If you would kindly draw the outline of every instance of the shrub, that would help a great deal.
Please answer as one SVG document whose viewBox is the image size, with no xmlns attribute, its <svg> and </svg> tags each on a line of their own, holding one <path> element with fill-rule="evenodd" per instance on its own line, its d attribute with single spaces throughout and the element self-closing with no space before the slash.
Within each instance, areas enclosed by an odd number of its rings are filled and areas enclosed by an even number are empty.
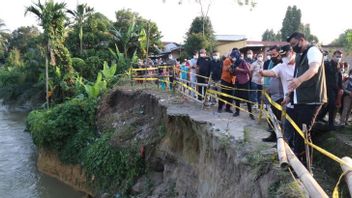
<svg viewBox="0 0 352 198">
<path fill-rule="evenodd" d="M 142 158 L 140 156 L 136 145 L 128 148 L 117 148 L 112 146 L 109 142 L 112 134 L 106 133 L 92 145 L 88 149 L 83 161 L 83 165 L 86 171 L 88 178 L 97 189 L 98 190 L 104 190 L 113 191 L 118 190 L 126 195 L 128 189 L 132 186 L 134 179 L 142 174 L 144 169 Z"/>
<path fill-rule="evenodd" d="M 27 122 L 28 128 L 32 135 L 33 141 L 37 146 L 55 150 L 59 152 L 63 150 L 65 145 L 69 142 L 70 138 L 74 137 L 79 132 L 89 131 L 94 130 L 95 126 L 94 124 L 95 122 L 96 100 L 81 99 L 75 98 L 58 105 L 48 110 L 41 110 L 33 111 L 29 114 L 27 118 Z"/>
</svg>

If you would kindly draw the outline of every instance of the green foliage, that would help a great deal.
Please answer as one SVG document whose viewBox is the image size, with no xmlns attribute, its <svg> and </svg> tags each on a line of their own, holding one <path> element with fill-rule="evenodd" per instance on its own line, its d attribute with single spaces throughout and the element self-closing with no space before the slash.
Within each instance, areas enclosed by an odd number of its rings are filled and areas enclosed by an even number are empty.
<svg viewBox="0 0 352 198">
<path fill-rule="evenodd" d="M 20 51 L 17 49 L 15 48 L 10 51 L 6 61 L 6 65 L 8 66 L 17 67 L 22 67 L 23 65 L 23 60 L 22 62 Z"/>
<path fill-rule="evenodd" d="M 301 10 L 294 6 L 293 7 L 289 6 L 287 9 L 285 16 L 282 23 L 281 34 L 281 39 L 284 41 L 293 33 L 297 31 L 304 33 L 305 36 L 308 41 L 311 42 L 317 43 L 319 41 L 317 37 L 316 36 L 311 34 L 310 29 L 310 25 L 308 24 L 303 24 L 301 23 L 301 19 L 302 15 Z"/>
<path fill-rule="evenodd" d="M 75 98 L 62 104 L 57 105 L 49 110 L 39 110 L 33 111 L 28 115 L 27 120 L 27 127 L 31 133 L 34 142 L 37 146 L 42 147 L 60 152 L 65 149 L 65 146 L 70 139 L 80 132 L 84 134 L 86 131 L 90 131 L 94 129 L 96 105 L 96 101 L 91 99 L 81 99 Z"/>
<path fill-rule="evenodd" d="M 86 93 L 87 94 L 89 98 L 97 98 L 101 93 L 107 89 L 107 83 L 106 81 L 102 79 L 102 75 L 103 74 L 99 73 L 95 82 L 93 85 L 88 85 L 90 84 L 84 85 Z"/>
<path fill-rule="evenodd" d="M 203 48 L 207 49 L 211 48 L 210 47 L 209 43 L 207 39 L 203 37 L 202 33 L 195 33 L 188 36 L 185 42 L 184 49 L 188 56 L 191 56 L 194 50 L 199 50 Z"/>
<path fill-rule="evenodd" d="M 210 20 L 209 17 L 196 17 L 193 21 L 189 30 L 186 35 L 186 39 L 184 47 L 186 52 L 189 56 L 191 56 L 194 50 L 198 50 L 202 48 L 204 48 L 211 52 L 214 48 L 215 44 L 215 38 L 213 28 Z"/>
<path fill-rule="evenodd" d="M 131 58 L 127 57 L 124 56 L 124 53 L 121 53 L 118 48 L 119 47 L 115 46 L 115 51 L 114 51 L 111 49 L 109 49 L 112 55 L 114 55 L 115 59 L 117 62 L 117 72 L 120 74 L 122 74 L 126 72 L 132 65 L 137 63 L 138 59 L 136 52 L 136 50 L 133 54 Z"/>
<path fill-rule="evenodd" d="M 275 33 L 273 30 L 274 29 L 266 29 L 262 36 L 262 41 L 279 41 L 281 40 L 281 36 L 280 35 Z"/>
<path fill-rule="evenodd" d="M 346 51 L 347 51 L 351 52 L 352 50 L 352 29 L 347 29 L 344 33 L 340 34 L 338 38 L 333 41 L 330 45 L 338 46 L 340 47 L 344 47 Z"/>
<path fill-rule="evenodd" d="M 108 84 L 112 81 L 115 75 L 117 69 L 117 65 L 114 63 L 109 67 L 107 62 L 105 61 L 104 60 L 103 70 L 101 71 L 103 75 L 105 80 L 106 80 Z"/>
<path fill-rule="evenodd" d="M 145 19 L 135 12 L 133 12 L 129 9 L 123 9 L 116 12 L 116 20 L 113 25 L 116 30 L 123 34 L 127 33 L 134 20 L 135 22 L 134 33 L 133 39 L 130 39 L 128 54 L 129 58 L 133 55 L 136 50 L 139 57 L 144 57 L 143 49 L 149 52 L 150 53 L 157 53 L 156 48 L 150 46 L 158 46 L 160 49 L 162 45 L 160 40 L 162 36 L 155 22 Z M 147 37 L 149 38 L 149 46 L 148 50 L 146 50 L 146 45 L 145 48 L 141 46 L 138 40 L 142 29 L 144 29 Z M 123 47 L 123 42 L 117 41 L 115 38 L 115 43 L 122 52 L 124 52 Z"/>
<path fill-rule="evenodd" d="M 10 37 L 9 42 L 8 48 L 11 49 L 15 49 L 15 48 L 19 50 L 21 54 L 25 54 L 28 49 L 31 48 L 36 48 L 36 47 L 40 42 L 40 33 L 38 28 L 34 26 L 22 26 L 12 32 Z"/>
<path fill-rule="evenodd" d="M 283 19 L 281 31 L 282 40 L 284 41 L 293 33 L 300 30 L 301 21 L 302 13 L 301 15 L 301 10 L 294 6 L 293 7 L 289 6 L 287 9 L 285 16 L 285 18 Z"/>
<path fill-rule="evenodd" d="M 110 145 L 109 141 L 112 135 L 106 132 L 102 137 L 97 140 L 94 144 L 90 146 L 86 153 L 83 163 L 84 168 L 87 174 L 88 179 L 93 182 L 91 184 L 99 190 L 108 190 L 110 191 L 119 189 L 118 190 L 126 195 L 128 189 L 131 187 L 135 178 L 143 173 L 144 169 L 143 161 L 139 154 L 137 146 L 133 146 L 128 148 L 116 148 Z"/>
</svg>

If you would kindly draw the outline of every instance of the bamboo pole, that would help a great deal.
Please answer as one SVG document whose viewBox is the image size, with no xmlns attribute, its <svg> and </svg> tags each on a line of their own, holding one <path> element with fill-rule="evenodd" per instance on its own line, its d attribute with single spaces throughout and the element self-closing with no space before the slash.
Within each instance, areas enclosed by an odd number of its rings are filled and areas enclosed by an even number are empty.
<svg viewBox="0 0 352 198">
<path fill-rule="evenodd" d="M 313 174 L 311 166 L 312 166 L 311 161 L 312 163 L 310 156 L 310 149 L 308 144 L 309 138 L 309 134 L 307 133 L 309 133 L 307 129 L 307 125 L 305 124 L 303 124 L 302 128 L 304 133 L 305 143 L 305 148 L 306 162 L 308 171 L 312 174 Z"/>
<path fill-rule="evenodd" d="M 282 135 L 282 130 L 278 121 L 272 111 L 271 108 L 268 108 L 268 110 L 271 120 L 273 124 L 275 133 L 277 138 L 277 147 L 278 157 L 280 165 L 281 168 L 286 169 L 288 168 L 288 162 L 286 153 L 285 148 L 285 142 Z"/>
<path fill-rule="evenodd" d="M 351 198 L 352 196 L 352 170 L 350 169 L 346 166 L 341 164 L 341 169 L 342 167 L 343 172 L 350 171 L 350 172 L 348 172 L 345 176 L 345 180 L 347 184 L 350 194 Z M 352 159 L 349 157 L 346 156 L 341 159 L 344 161 L 351 166 L 352 166 Z"/>
<path fill-rule="evenodd" d="M 286 143 L 285 142 L 286 155 L 287 153 L 288 160 L 291 166 L 294 170 L 298 177 L 302 182 L 310 197 L 315 198 L 328 198 L 328 196 L 321 187 L 316 181 L 306 168 L 299 160 L 292 151 L 288 144 Z"/>
</svg>

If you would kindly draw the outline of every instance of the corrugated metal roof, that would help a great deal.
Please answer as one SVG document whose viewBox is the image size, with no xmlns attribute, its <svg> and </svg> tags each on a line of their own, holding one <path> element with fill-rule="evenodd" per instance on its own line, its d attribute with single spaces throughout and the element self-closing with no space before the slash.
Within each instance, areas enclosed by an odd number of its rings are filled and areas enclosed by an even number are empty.
<svg viewBox="0 0 352 198">
<path fill-rule="evenodd" d="M 245 40 L 248 39 L 244 36 L 246 35 L 215 35 L 216 42 L 217 41 L 238 41 Z"/>
<path fill-rule="evenodd" d="M 281 46 L 289 44 L 290 43 L 278 41 L 247 41 L 246 47 L 267 47 L 274 46 L 278 45 L 276 46 Z"/>
</svg>

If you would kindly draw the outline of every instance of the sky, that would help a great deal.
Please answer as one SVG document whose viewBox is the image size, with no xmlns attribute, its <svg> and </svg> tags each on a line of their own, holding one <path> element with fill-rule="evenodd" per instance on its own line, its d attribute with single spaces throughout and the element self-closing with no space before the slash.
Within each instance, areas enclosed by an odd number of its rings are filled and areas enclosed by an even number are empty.
<svg viewBox="0 0 352 198">
<path fill-rule="evenodd" d="M 288 6 L 296 5 L 302 12 L 302 17 L 301 22 L 305 24 L 310 24 L 311 33 L 317 36 L 323 44 L 327 44 L 336 38 L 347 29 L 352 27 L 351 21 L 352 17 L 351 7 L 352 3 L 350 0 L 336 0 L 332 1 L 310 0 L 256 0 L 257 4 L 252 10 L 247 6 L 238 6 L 237 0 L 202 0 L 206 6 L 211 1 L 208 15 L 212 23 L 215 34 L 230 34 L 245 35 L 248 40 L 261 40 L 262 33 L 267 29 L 272 29 L 276 32 L 280 30 L 284 16 Z M 163 36 L 162 41 L 171 41 L 183 43 L 185 39 L 185 34 L 188 30 L 194 18 L 201 15 L 200 5 L 193 0 L 182 0 L 182 4 L 178 4 L 179 0 L 76 0 L 54 0 L 57 2 L 66 2 L 69 9 L 75 9 L 77 3 L 86 3 L 97 11 L 102 13 L 111 20 L 115 21 L 115 12 L 121 9 L 130 9 L 144 18 L 156 22 Z M 25 8 L 38 1 L 36 0 L 0 0 L 2 3 L 0 7 L 0 19 L 4 20 L 7 29 L 12 31 L 21 26 L 38 25 L 35 16 L 29 13 L 24 17 Z"/>
</svg>

